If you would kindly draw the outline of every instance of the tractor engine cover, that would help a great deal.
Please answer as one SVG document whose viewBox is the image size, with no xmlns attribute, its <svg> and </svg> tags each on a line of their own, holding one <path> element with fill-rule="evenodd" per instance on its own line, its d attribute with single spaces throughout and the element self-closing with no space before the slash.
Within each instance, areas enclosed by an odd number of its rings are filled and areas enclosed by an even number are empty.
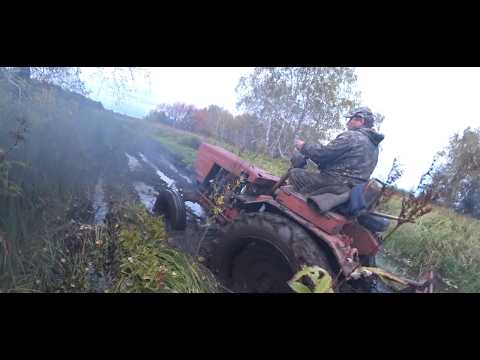
<svg viewBox="0 0 480 360">
<path fill-rule="evenodd" d="M 248 182 L 272 187 L 278 182 L 279 178 L 253 165 L 234 154 L 222 148 L 203 142 L 199 148 L 195 164 L 195 168 L 197 179 L 200 183 L 204 183 L 216 168 L 221 168 L 234 175 L 240 177 L 242 174 L 247 177 Z"/>
</svg>

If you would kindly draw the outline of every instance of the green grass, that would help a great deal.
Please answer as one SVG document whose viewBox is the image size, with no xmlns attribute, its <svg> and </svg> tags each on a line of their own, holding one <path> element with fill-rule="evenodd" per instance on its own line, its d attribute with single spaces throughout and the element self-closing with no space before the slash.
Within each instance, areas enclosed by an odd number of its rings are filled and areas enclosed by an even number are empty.
<svg viewBox="0 0 480 360">
<path fill-rule="evenodd" d="M 193 165 L 196 155 L 196 150 L 191 148 L 191 147 L 175 140 L 171 137 L 167 135 L 156 134 L 153 138 L 169 149 L 173 153 L 180 157 L 182 161 L 185 165 Z"/>
<path fill-rule="evenodd" d="M 129 124 L 129 128 L 132 133 L 139 134 L 146 136 L 158 142 L 166 148 L 171 153 L 177 157 L 187 166 L 192 166 L 195 160 L 197 147 L 203 139 L 198 135 L 159 124 L 153 124 L 147 121 L 138 119 L 138 120 Z"/>
<path fill-rule="evenodd" d="M 241 151 L 233 145 L 227 144 L 223 142 L 213 140 L 212 143 L 220 146 L 225 148 L 253 164 L 269 172 L 274 175 L 281 176 L 287 171 L 290 165 L 289 161 L 282 159 L 274 159 L 264 154 L 254 153 L 250 151 Z"/>
<path fill-rule="evenodd" d="M 185 254 L 174 249 L 166 243 L 166 236 L 163 219 L 149 215 L 143 205 L 128 209 L 129 211 L 122 216 L 129 225 L 123 227 L 119 234 L 120 254 L 120 274 L 115 289 L 122 292 L 164 292 L 187 293 L 203 293 L 216 291 L 216 284 L 209 272 L 201 267 Z"/>
<path fill-rule="evenodd" d="M 277 176 L 282 176 L 289 167 L 289 161 L 282 159 L 274 159 L 263 154 L 256 153 L 249 151 L 242 151 L 233 145 L 224 142 L 213 138 L 204 136 L 186 131 L 173 128 L 169 126 L 157 123 L 153 124 L 146 121 L 141 121 L 136 126 L 136 131 L 142 131 L 148 136 L 153 138 L 170 149 L 176 154 L 180 156 L 183 162 L 187 165 L 192 165 L 195 159 L 198 147 L 201 142 L 205 142 L 222 147 L 226 149 L 259 167 Z"/>
<path fill-rule="evenodd" d="M 385 249 L 397 257 L 408 260 L 411 270 L 419 274 L 426 270 L 432 269 L 438 271 L 439 275 L 456 285 L 461 292 L 480 292 L 480 279 L 478 275 L 480 271 L 480 222 L 475 219 L 460 215 L 448 209 L 435 206 L 432 212 L 417 220 L 415 224 L 404 224 L 385 242 Z M 395 198 L 385 205 L 382 210 L 398 216 L 401 206 L 401 199 Z"/>
</svg>

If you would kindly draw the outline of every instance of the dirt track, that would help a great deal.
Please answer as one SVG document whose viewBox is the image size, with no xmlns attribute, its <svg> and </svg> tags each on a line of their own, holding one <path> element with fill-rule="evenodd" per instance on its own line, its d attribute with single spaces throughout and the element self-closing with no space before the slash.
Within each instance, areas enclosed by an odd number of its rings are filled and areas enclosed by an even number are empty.
<svg viewBox="0 0 480 360">
<path fill-rule="evenodd" d="M 147 139 L 137 140 L 126 146 L 116 148 L 115 151 L 104 157 L 103 168 L 98 173 L 98 179 L 92 197 L 92 202 L 95 215 L 93 221 L 98 224 L 102 223 L 109 211 L 111 204 L 121 198 L 128 198 L 144 204 L 151 212 L 158 194 L 162 188 L 171 188 L 179 190 L 188 190 L 192 189 L 195 179 L 193 171 L 185 166 L 176 156 L 155 141 Z M 181 233 L 169 232 L 169 244 L 189 254 L 207 266 L 211 256 L 212 238 L 207 230 L 206 219 L 203 211 L 198 204 L 186 202 L 187 218 L 187 231 Z"/>
</svg>

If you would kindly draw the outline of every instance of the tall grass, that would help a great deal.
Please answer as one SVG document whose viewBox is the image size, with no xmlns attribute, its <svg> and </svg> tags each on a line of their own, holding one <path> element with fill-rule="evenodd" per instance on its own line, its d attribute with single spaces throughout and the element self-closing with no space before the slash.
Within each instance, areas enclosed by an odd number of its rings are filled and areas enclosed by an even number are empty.
<svg viewBox="0 0 480 360">
<path fill-rule="evenodd" d="M 413 271 L 419 274 L 426 270 L 432 269 L 438 271 L 439 275 L 455 285 L 460 291 L 469 292 L 480 292 L 480 279 L 478 275 L 480 271 L 480 222 L 475 219 L 458 214 L 451 210 L 435 206 L 432 212 L 417 220 L 416 224 L 403 224 L 384 245 L 386 250 L 407 261 Z M 397 197 L 385 205 L 382 210 L 394 214 L 398 214 L 401 206 L 401 200 Z"/>
</svg>

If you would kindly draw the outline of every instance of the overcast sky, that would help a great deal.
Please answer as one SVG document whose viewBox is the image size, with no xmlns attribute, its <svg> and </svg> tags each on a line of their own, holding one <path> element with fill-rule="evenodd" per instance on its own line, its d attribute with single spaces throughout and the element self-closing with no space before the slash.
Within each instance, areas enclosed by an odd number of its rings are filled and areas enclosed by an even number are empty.
<svg viewBox="0 0 480 360">
<path fill-rule="evenodd" d="M 373 175 L 383 180 L 388 172 L 394 157 L 398 157 L 405 170 L 403 177 L 397 183 L 401 188 L 409 189 L 416 186 L 422 174 L 427 171 L 435 153 L 448 144 L 448 140 L 454 133 L 463 131 L 467 126 L 480 127 L 480 114 L 477 114 L 480 95 L 478 88 L 480 81 L 480 68 L 388 68 L 357 68 L 358 80 L 358 87 L 361 92 L 361 101 L 363 106 L 369 106 L 373 111 L 386 115 L 381 131 L 385 136 L 377 168 Z M 186 102 L 201 108 L 213 104 L 221 106 L 237 115 L 235 88 L 241 76 L 251 71 L 253 68 L 211 68 L 152 68 L 149 82 L 139 80 L 132 86 L 135 90 L 130 96 L 120 103 L 115 104 L 108 99 L 100 85 L 90 81 L 92 92 L 91 96 L 104 102 L 106 107 L 135 116 L 143 116 L 158 103 Z"/>
</svg>

